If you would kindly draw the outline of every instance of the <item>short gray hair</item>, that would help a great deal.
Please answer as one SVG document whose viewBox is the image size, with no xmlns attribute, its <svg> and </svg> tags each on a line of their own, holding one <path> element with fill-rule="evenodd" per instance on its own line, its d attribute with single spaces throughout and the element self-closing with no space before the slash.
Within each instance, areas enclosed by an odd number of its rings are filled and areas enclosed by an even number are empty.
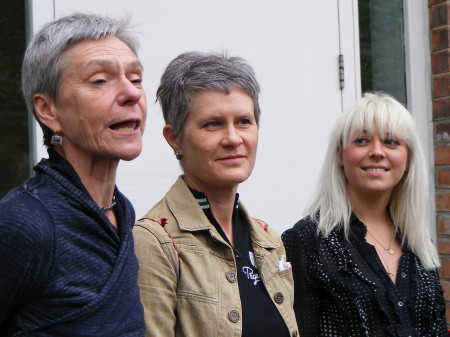
<svg viewBox="0 0 450 337">
<path fill-rule="evenodd" d="M 173 60 L 167 67 L 161 78 L 161 82 L 157 91 L 157 98 L 162 108 L 164 119 L 166 124 L 172 125 L 174 133 L 178 136 L 182 133 L 187 115 L 189 111 L 192 97 L 197 91 L 208 89 L 214 89 L 229 93 L 234 86 L 242 89 L 253 99 L 255 120 L 259 124 L 260 113 L 259 99 L 260 87 L 256 79 L 254 71 L 244 59 L 239 57 L 230 57 L 225 54 L 193 52 L 188 52 L 180 55 Z"/>
<path fill-rule="evenodd" d="M 48 23 L 32 38 L 27 47 L 22 65 L 22 90 L 28 111 L 33 114 L 38 121 L 43 131 L 44 137 L 44 145 L 51 146 L 50 141 L 53 131 L 43 124 L 37 116 L 34 107 L 33 98 L 35 94 L 40 93 L 48 95 L 52 100 L 57 101 L 62 71 L 64 67 L 64 63 L 61 57 L 64 52 L 76 43 L 86 40 L 96 40 L 110 36 L 114 36 L 123 42 L 137 55 L 138 44 L 135 34 L 129 30 L 129 17 L 119 20 L 94 14 L 75 13 L 55 20 Z"/>
</svg>

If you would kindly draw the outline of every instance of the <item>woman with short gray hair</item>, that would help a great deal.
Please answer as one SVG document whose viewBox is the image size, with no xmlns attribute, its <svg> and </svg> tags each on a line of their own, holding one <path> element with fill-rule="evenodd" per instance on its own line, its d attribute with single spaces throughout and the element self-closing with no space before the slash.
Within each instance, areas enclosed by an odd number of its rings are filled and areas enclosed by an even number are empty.
<svg viewBox="0 0 450 337">
<path fill-rule="evenodd" d="M 163 129 L 163 134 L 181 165 L 183 173 L 163 198 L 135 225 L 134 234 L 140 267 L 138 282 L 141 288 L 141 299 L 144 307 L 148 336 L 182 337 L 193 336 L 261 336 L 297 336 L 297 327 L 293 310 L 293 283 L 290 266 L 284 262 L 285 252 L 279 235 L 262 221 L 251 218 L 239 199 L 237 187 L 249 177 L 255 164 L 260 112 L 258 100 L 259 88 L 252 68 L 241 58 L 219 54 L 191 52 L 180 55 L 169 64 L 162 77 L 157 96 L 161 104 L 166 124 Z"/>
<path fill-rule="evenodd" d="M 142 337 L 146 331 L 137 283 L 137 260 L 134 253 L 131 229 L 135 220 L 134 208 L 115 185 L 116 171 L 120 160 L 132 160 L 140 154 L 146 115 L 146 98 L 142 86 L 143 68 L 136 54 L 137 45 L 133 34 L 128 29 L 128 22 L 102 16 L 79 13 L 60 18 L 45 25 L 30 41 L 25 54 L 22 70 L 22 88 L 29 112 L 33 114 L 43 129 L 44 143 L 48 147 L 49 158 L 41 160 L 34 168 L 36 175 L 21 186 L 9 192 L 0 202 L 0 336 L 109 336 Z"/>
</svg>

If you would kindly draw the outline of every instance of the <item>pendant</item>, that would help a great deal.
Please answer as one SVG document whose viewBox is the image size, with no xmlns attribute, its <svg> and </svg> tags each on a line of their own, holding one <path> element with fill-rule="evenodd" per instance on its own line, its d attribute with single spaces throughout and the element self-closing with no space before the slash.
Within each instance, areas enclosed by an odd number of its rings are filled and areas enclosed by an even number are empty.
<svg viewBox="0 0 450 337">
<path fill-rule="evenodd" d="M 388 248 L 387 250 L 391 256 L 392 255 L 394 254 L 394 250 L 392 248 Z"/>
</svg>

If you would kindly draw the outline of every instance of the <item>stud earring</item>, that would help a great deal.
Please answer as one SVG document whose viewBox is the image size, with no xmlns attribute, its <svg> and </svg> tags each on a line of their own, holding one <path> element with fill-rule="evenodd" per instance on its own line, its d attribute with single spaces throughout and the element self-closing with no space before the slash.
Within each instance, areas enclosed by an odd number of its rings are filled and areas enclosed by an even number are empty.
<svg viewBox="0 0 450 337">
<path fill-rule="evenodd" d="M 182 156 L 183 155 L 179 152 L 175 152 L 174 154 L 175 154 L 177 160 L 181 160 Z"/>
<path fill-rule="evenodd" d="M 56 145 L 61 146 L 62 144 L 62 137 L 60 135 L 54 134 L 51 138 L 51 143 L 52 145 Z"/>
</svg>

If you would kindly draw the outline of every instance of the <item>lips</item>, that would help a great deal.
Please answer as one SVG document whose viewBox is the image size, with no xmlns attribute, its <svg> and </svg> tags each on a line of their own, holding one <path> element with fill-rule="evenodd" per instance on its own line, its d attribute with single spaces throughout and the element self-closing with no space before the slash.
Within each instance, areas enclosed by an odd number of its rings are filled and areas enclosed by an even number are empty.
<svg viewBox="0 0 450 337">
<path fill-rule="evenodd" d="M 238 159 L 243 158 L 246 156 L 242 155 L 232 155 L 230 156 L 222 157 L 217 160 L 227 160 Z"/>
<path fill-rule="evenodd" d="M 132 131 L 133 131 L 139 127 L 139 123 L 136 121 L 123 121 L 125 122 L 115 123 L 117 124 L 112 124 L 109 128 L 115 131 L 123 132 Z"/>
</svg>

